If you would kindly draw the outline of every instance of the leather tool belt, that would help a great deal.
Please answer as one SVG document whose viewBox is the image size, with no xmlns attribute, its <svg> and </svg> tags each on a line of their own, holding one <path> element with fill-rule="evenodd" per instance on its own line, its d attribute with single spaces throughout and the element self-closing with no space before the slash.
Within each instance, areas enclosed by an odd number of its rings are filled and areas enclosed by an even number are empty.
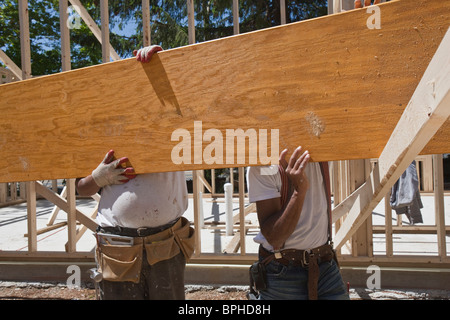
<svg viewBox="0 0 450 320">
<path fill-rule="evenodd" d="M 318 295 L 317 288 L 319 276 L 319 264 L 323 262 L 328 262 L 335 258 L 335 254 L 333 249 L 332 244 L 325 244 L 325 245 L 309 250 L 305 250 L 287 249 L 274 252 L 271 252 L 260 246 L 259 254 L 262 259 L 262 263 L 265 265 L 274 260 L 286 266 L 291 264 L 295 266 L 300 266 L 308 269 L 308 292 L 310 300 L 317 300 Z"/>
<path fill-rule="evenodd" d="M 194 250 L 194 230 L 186 218 L 181 217 L 170 227 L 155 233 L 145 236 L 131 237 L 133 236 L 124 236 L 124 231 L 119 234 L 108 234 L 97 232 L 97 239 L 96 258 L 98 266 L 98 271 L 101 272 L 104 280 L 113 281 L 130 281 L 136 283 L 140 281 L 141 270 L 144 254 L 149 265 L 153 265 L 161 261 L 170 259 L 182 252 L 186 259 L 186 261 L 191 257 Z M 103 228 L 98 231 L 108 231 Z M 128 228 L 122 228 L 123 231 Z"/>
<path fill-rule="evenodd" d="M 117 235 L 129 237 L 144 237 L 159 233 L 174 226 L 178 221 L 179 223 L 180 218 L 172 222 L 161 226 L 155 227 L 151 227 L 131 228 L 119 226 L 111 227 L 98 227 L 97 231 Z"/>
</svg>

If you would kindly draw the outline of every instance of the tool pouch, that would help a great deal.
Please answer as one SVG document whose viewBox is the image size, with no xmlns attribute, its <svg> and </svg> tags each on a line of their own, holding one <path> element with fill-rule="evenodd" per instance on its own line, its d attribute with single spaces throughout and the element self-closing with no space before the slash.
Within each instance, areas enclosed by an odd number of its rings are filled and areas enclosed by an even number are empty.
<svg viewBox="0 0 450 320">
<path fill-rule="evenodd" d="M 195 230 L 191 227 L 189 222 L 186 218 L 182 217 L 182 225 L 180 229 L 174 231 L 175 240 L 183 253 L 187 263 L 194 252 L 195 244 Z"/>
<path fill-rule="evenodd" d="M 142 244 L 138 244 L 130 246 L 102 244 L 99 243 L 96 250 L 97 260 L 99 267 L 99 272 L 101 272 L 104 280 L 113 281 L 130 281 L 136 283 L 138 283 L 140 279 L 140 272 L 142 264 Z"/>
<path fill-rule="evenodd" d="M 148 264 L 153 265 L 158 262 L 172 258 L 182 251 L 187 261 L 192 255 L 194 248 L 194 229 L 190 227 L 190 223 L 186 218 L 182 217 L 180 223 L 181 224 L 176 224 L 171 228 L 159 234 L 146 237 L 144 243 Z"/>
<path fill-rule="evenodd" d="M 250 289 L 255 291 L 259 291 L 264 290 L 267 288 L 266 277 L 266 272 L 265 265 L 262 263 L 258 261 L 258 262 L 253 263 L 253 265 L 251 266 L 249 271 L 250 275 Z"/>
<path fill-rule="evenodd" d="M 98 241 L 96 252 L 96 257 L 99 268 L 104 280 L 113 281 L 130 281 L 135 283 L 139 283 L 144 251 L 145 248 L 146 258 L 149 265 L 153 265 L 161 261 L 167 260 L 172 258 L 182 251 L 187 261 L 193 254 L 195 241 L 194 230 L 187 219 L 183 217 L 172 227 L 156 234 L 141 238 L 134 238 L 134 245 L 123 245 L 105 244 Z"/>
<path fill-rule="evenodd" d="M 144 244 L 145 247 L 147 260 L 150 265 L 153 265 L 161 261 L 170 259 L 179 253 L 180 251 L 176 243 L 173 235 L 168 238 L 163 240 L 157 241 L 152 241 Z"/>
</svg>

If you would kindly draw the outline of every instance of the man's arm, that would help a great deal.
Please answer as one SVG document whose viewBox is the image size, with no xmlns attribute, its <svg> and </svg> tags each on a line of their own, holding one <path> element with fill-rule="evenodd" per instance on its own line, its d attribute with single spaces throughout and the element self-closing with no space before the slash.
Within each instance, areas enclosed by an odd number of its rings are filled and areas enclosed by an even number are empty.
<svg viewBox="0 0 450 320">
<path fill-rule="evenodd" d="M 99 192 L 100 188 L 95 182 L 92 177 L 92 175 L 88 175 L 88 176 L 84 178 L 80 178 L 76 179 L 76 188 L 79 195 L 84 196 L 91 196 L 98 192 Z"/>
<path fill-rule="evenodd" d="M 280 156 L 280 162 L 285 170 L 294 188 L 293 194 L 289 200 L 287 205 L 284 210 L 281 206 L 281 202 L 279 198 L 270 199 L 258 201 L 256 203 L 258 218 L 262 234 L 273 247 L 277 250 L 281 249 L 288 238 L 294 230 L 300 217 L 306 193 L 309 187 L 309 183 L 304 170 L 310 158 L 308 151 L 301 154 L 302 149 L 299 146 L 293 153 L 288 164 L 284 158 L 288 150 L 283 150 Z"/>
</svg>

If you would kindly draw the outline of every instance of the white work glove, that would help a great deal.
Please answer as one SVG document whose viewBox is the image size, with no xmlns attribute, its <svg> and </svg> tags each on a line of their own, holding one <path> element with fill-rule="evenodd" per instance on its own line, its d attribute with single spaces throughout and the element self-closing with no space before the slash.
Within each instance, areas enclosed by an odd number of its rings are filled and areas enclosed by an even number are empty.
<svg viewBox="0 0 450 320">
<path fill-rule="evenodd" d="M 112 161 L 114 158 L 114 151 L 112 150 L 108 152 L 103 160 L 96 169 L 92 171 L 92 177 L 95 182 L 100 188 L 109 185 L 113 185 L 122 184 L 127 182 L 136 176 L 132 167 L 123 168 L 122 164 L 127 162 L 129 158 L 122 158 Z"/>
<path fill-rule="evenodd" d="M 153 46 L 148 46 L 135 51 L 132 53 L 136 56 L 136 60 L 142 62 L 149 62 L 154 53 L 164 50 L 163 49 L 161 46 L 155 45 L 151 45 Z"/>
</svg>

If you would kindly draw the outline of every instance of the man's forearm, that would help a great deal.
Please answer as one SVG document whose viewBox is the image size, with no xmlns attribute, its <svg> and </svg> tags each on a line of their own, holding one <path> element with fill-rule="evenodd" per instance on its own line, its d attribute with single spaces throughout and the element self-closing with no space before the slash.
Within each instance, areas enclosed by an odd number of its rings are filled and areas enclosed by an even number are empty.
<svg viewBox="0 0 450 320">
<path fill-rule="evenodd" d="M 76 188 L 78 192 L 79 195 L 84 196 L 91 196 L 98 192 L 100 189 L 98 185 L 95 182 L 91 175 L 87 176 L 87 177 L 79 179 L 76 180 Z"/>
<path fill-rule="evenodd" d="M 294 192 L 289 201 L 285 209 L 280 210 L 277 214 L 272 215 L 263 222 L 261 226 L 261 230 L 264 236 L 267 240 L 274 248 L 276 250 L 281 249 L 286 241 L 295 229 L 301 214 L 306 192 L 299 194 L 301 193 Z"/>
</svg>

